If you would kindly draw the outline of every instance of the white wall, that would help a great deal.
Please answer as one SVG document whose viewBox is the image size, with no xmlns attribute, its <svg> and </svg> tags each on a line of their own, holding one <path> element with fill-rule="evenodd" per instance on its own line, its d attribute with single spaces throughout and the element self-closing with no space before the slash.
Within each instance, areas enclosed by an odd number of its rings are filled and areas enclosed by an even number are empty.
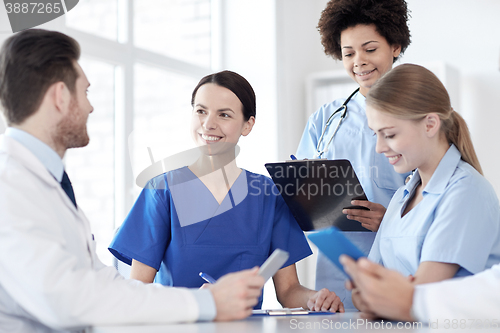
<svg viewBox="0 0 500 333">
<path fill-rule="evenodd" d="M 500 152 L 495 144 L 500 141 L 500 135 L 496 124 L 500 124 L 500 73 L 499 68 L 500 46 L 500 26 L 498 16 L 500 12 L 500 1 L 494 0 L 477 0 L 473 1 L 465 0 L 408 0 L 409 7 L 412 11 L 410 23 L 412 42 L 403 59 L 404 62 L 421 63 L 432 61 L 444 61 L 461 71 L 460 87 L 461 95 L 460 105 L 458 111 L 463 115 L 469 125 L 475 147 L 486 177 L 494 186 L 498 195 L 500 195 L 500 176 L 497 171 L 500 160 Z"/>
<path fill-rule="evenodd" d="M 326 4 L 327 0 L 276 0 L 276 17 L 277 21 L 276 42 L 277 53 L 278 85 L 277 95 L 278 101 L 277 108 L 278 120 L 278 160 L 289 159 L 289 155 L 295 152 L 305 125 L 303 113 L 306 107 L 305 90 L 305 78 L 312 72 L 343 68 L 342 64 L 335 61 L 325 55 L 320 40 L 320 36 L 316 28 L 322 11 Z"/>
</svg>

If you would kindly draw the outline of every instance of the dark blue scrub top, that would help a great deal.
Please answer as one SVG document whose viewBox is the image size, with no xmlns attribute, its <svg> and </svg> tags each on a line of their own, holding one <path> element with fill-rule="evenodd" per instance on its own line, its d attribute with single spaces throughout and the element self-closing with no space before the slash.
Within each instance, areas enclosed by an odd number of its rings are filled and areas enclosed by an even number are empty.
<svg viewBox="0 0 500 333">
<path fill-rule="evenodd" d="M 112 242 L 109 249 L 118 259 L 130 265 L 132 258 L 158 270 L 155 281 L 164 285 L 193 288 L 199 288 L 205 281 L 198 276 L 199 272 L 204 272 L 217 279 L 228 273 L 261 265 L 274 250 L 279 248 L 289 252 L 290 257 L 283 267 L 290 265 L 308 256 L 312 253 L 300 228 L 271 180 L 267 177 L 243 170 L 220 205 L 205 185 L 188 168 L 184 167 L 153 178 L 141 193 L 122 226 Z M 262 299 L 256 307 L 261 308 Z"/>
</svg>

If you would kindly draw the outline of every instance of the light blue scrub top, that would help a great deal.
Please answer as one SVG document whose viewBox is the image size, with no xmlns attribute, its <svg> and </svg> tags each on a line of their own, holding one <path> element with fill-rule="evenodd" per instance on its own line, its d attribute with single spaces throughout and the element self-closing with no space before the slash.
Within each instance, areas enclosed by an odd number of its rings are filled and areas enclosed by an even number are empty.
<svg viewBox="0 0 500 333">
<path fill-rule="evenodd" d="M 418 169 L 408 184 L 397 191 L 388 207 L 369 256 L 371 260 L 406 275 L 415 274 L 421 262 L 429 261 L 459 264 L 460 268 L 455 277 L 471 275 L 489 268 L 500 261 L 500 208 L 496 194 L 490 183 L 469 164 L 463 161 L 457 147 L 451 145 L 423 191 L 423 199 L 410 211 L 405 216 L 401 217 L 409 201 L 412 197 L 420 181 Z"/>
<path fill-rule="evenodd" d="M 323 158 L 332 159 L 347 159 L 351 162 L 369 201 L 381 204 L 386 207 L 397 189 L 403 185 L 408 174 L 398 174 L 385 156 L 375 152 L 376 138 L 373 131 L 368 127 L 366 112 L 366 98 L 358 91 L 347 105 L 347 116 L 342 123 L 327 151 L 323 154 Z M 338 99 L 321 107 L 320 109 L 310 116 L 297 150 L 296 157 L 300 159 L 307 158 L 317 158 L 316 147 L 328 118 L 344 103 L 345 99 Z M 352 303 L 350 291 L 345 289 L 345 275 L 339 270 L 325 257 L 320 252 L 318 256 L 316 276 L 316 290 L 327 288 L 337 294 L 343 301 L 346 309 L 356 309 Z M 368 255 L 375 236 L 374 232 L 347 232 L 344 234 L 367 255 Z M 341 113 L 337 113 L 323 137 L 321 151 L 328 142 L 338 123 Z M 360 223 L 354 220 L 353 223 Z"/>
<path fill-rule="evenodd" d="M 133 258 L 158 270 L 155 281 L 164 285 L 193 288 L 198 288 L 206 282 L 199 276 L 200 271 L 206 273 L 217 279 L 228 273 L 261 266 L 271 253 L 278 248 L 289 252 L 290 256 L 283 267 L 288 266 L 312 254 L 302 231 L 270 178 L 243 170 L 220 205 L 209 190 L 189 168 L 184 167 L 158 176 L 152 179 L 140 195 L 108 249 L 120 260 L 130 265 Z M 262 301 L 261 297 L 255 308 L 260 308 Z"/>
</svg>

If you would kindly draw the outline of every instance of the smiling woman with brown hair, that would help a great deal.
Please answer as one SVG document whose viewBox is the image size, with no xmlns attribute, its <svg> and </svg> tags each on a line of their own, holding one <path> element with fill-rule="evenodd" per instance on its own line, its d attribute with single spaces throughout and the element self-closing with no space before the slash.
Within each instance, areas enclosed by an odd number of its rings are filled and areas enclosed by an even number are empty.
<svg viewBox="0 0 500 333">
<path fill-rule="evenodd" d="M 110 247 L 110 251 L 119 259 L 132 266 L 131 277 L 149 283 L 155 281 L 167 285 L 195 288 L 202 286 L 204 282 L 198 274 L 202 272 L 217 279 L 227 273 L 262 265 L 276 248 L 290 252 L 289 259 L 273 277 L 278 301 L 285 307 L 301 307 L 319 311 L 344 311 L 339 297 L 325 289 L 318 292 L 300 286 L 294 263 L 312 254 L 303 233 L 270 178 L 241 169 L 237 166 L 235 158 L 235 147 L 241 136 L 249 135 L 255 123 L 256 111 L 255 94 L 250 84 L 239 74 L 227 70 L 203 77 L 194 90 L 192 96 L 191 135 L 200 152 L 199 158 L 191 165 L 167 172 L 152 179 L 141 193 Z M 256 307 L 260 309 L 262 297 Z"/>
</svg>

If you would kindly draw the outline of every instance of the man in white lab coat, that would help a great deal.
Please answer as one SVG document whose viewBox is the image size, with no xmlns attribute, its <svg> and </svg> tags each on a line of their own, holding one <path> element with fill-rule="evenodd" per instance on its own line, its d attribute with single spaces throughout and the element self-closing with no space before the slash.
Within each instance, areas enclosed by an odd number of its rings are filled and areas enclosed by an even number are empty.
<svg viewBox="0 0 500 333">
<path fill-rule="evenodd" d="M 197 290 L 170 288 L 123 279 L 114 268 L 104 266 L 96 256 L 94 242 L 87 219 L 79 208 L 61 159 L 68 148 L 86 146 L 89 140 L 86 129 L 86 121 L 93 108 L 85 96 L 89 83 L 77 61 L 80 54 L 79 45 L 75 40 L 61 33 L 34 29 L 21 32 L 9 38 L 0 50 L 0 101 L 8 126 L 5 134 L 0 137 L 0 332 L 42 332 L 79 331 L 89 326 L 146 323 L 192 322 L 198 320 L 228 320 L 244 318 L 249 315 L 259 296 L 264 282 L 255 269 L 227 275 L 207 289 Z"/>
</svg>

